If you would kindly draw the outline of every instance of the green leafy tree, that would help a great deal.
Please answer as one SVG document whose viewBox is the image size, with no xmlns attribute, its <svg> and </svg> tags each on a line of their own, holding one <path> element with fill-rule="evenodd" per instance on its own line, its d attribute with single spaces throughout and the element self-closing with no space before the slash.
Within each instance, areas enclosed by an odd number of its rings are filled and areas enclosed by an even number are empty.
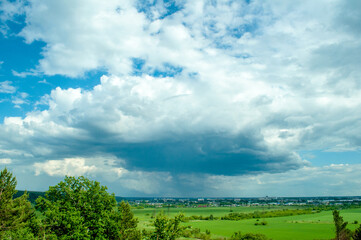
<svg viewBox="0 0 361 240">
<path fill-rule="evenodd" d="M 44 197 L 38 198 L 36 208 L 43 214 L 44 218 L 43 222 L 45 229 L 45 234 L 55 234 L 60 239 L 126 239 L 126 235 L 136 231 L 137 220 L 135 220 L 130 212 L 130 206 L 122 202 L 118 207 L 113 193 L 111 196 L 107 191 L 107 187 L 101 186 L 99 182 L 92 181 L 82 176 L 78 178 L 66 176 L 64 180 L 57 185 L 49 188 Z M 139 239 L 140 235 L 135 238 L 131 239 Z"/>
<path fill-rule="evenodd" d="M 155 230 L 154 234 L 152 235 L 151 239 L 162 240 L 174 240 L 178 237 L 181 236 L 186 227 L 180 225 L 184 217 L 181 213 L 173 218 L 169 218 L 162 213 L 161 213 L 159 214 L 158 214 L 154 222 Z"/>
<path fill-rule="evenodd" d="M 28 199 L 28 195 L 26 192 L 21 196 L 17 198 L 13 199 L 14 194 L 18 191 L 15 190 L 17 183 L 16 178 L 6 168 L 0 172 L 0 238 L 12 238 L 17 239 L 20 237 L 10 237 L 13 236 L 18 236 L 22 235 L 27 236 L 26 238 L 30 239 L 33 234 L 31 228 L 30 228 L 32 220 L 35 218 L 35 214 Z"/>
<path fill-rule="evenodd" d="M 118 212 L 116 220 L 117 222 L 117 226 L 119 226 L 119 239 L 124 240 L 132 240 L 141 239 L 141 232 L 137 229 L 138 219 L 134 218 L 134 214 L 131 210 L 131 206 L 127 203 L 123 201 L 118 205 Z"/>
<path fill-rule="evenodd" d="M 348 229 L 346 228 L 348 223 L 343 221 L 343 217 L 341 217 L 339 211 L 335 210 L 333 212 L 333 216 L 335 227 L 335 231 L 336 235 L 335 239 L 338 240 L 347 240 L 351 239 L 352 232 Z"/>
</svg>

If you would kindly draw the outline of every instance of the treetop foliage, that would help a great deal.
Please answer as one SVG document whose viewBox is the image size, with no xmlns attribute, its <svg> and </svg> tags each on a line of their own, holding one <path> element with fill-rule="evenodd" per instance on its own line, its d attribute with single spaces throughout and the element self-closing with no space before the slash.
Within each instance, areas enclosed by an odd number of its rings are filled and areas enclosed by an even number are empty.
<svg viewBox="0 0 361 240">
<path fill-rule="evenodd" d="M 5 168 L 4 170 L 0 172 L 0 209 L 3 205 L 4 206 L 9 203 L 12 199 L 13 195 L 18 191 L 15 190 L 17 183 L 16 178 L 12 176 L 12 173 L 10 172 Z"/>
<path fill-rule="evenodd" d="M 261 234 L 257 234 L 249 233 L 243 234 L 239 231 L 237 232 L 236 232 L 231 236 L 230 240 L 266 240 L 268 239 L 265 235 Z"/>
<path fill-rule="evenodd" d="M 54 234 L 60 239 L 125 239 L 125 235 L 130 235 L 136 231 L 137 221 L 130 210 L 129 204 L 123 202 L 118 206 L 114 195 L 107 192 L 107 187 L 101 186 L 99 182 L 91 181 L 83 176 L 76 178 L 67 176 L 64 180 L 55 186 L 49 188 L 44 197 L 39 197 L 36 203 L 36 209 L 40 211 L 44 217 L 44 222 L 47 232 Z"/>
<path fill-rule="evenodd" d="M 182 232 L 187 228 L 185 227 L 180 225 L 185 215 L 181 214 L 180 214 L 171 219 L 166 216 L 161 212 L 162 213 L 158 214 L 154 222 L 155 231 L 151 238 L 152 239 L 154 239 L 175 240 L 177 237 L 181 236 Z"/>
<path fill-rule="evenodd" d="M 27 201 L 28 196 L 26 192 L 20 197 L 13 199 L 13 196 L 16 192 L 15 188 L 17 183 L 16 178 L 6 168 L 0 172 L 0 239 L 4 239 L 7 235 L 11 239 L 15 235 L 19 235 L 19 231 L 25 231 L 32 223 L 35 216 L 34 210 L 33 210 L 29 201 Z"/>
</svg>

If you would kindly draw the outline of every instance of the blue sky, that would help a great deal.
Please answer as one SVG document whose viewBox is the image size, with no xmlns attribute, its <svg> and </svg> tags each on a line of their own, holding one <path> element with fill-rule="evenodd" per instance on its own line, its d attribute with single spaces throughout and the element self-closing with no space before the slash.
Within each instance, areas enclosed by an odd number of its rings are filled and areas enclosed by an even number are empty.
<svg viewBox="0 0 361 240">
<path fill-rule="evenodd" d="M 18 189 L 45 190 L 59 181 L 66 175 L 83 175 L 107 185 L 114 194 L 124 196 L 211 196 L 215 197 L 360 195 L 361 99 L 361 26 L 361 5 L 359 1 L 285 1 L 177 0 L 171 1 L 141 0 L 77 1 L 5 0 L 0 2 L 0 166 L 10 168 L 18 178 Z"/>
</svg>

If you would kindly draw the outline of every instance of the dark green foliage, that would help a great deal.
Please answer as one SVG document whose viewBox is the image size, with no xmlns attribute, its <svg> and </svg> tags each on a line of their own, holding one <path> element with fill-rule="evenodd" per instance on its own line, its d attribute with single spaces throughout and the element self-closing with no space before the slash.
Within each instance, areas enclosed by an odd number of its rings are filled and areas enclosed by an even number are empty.
<svg viewBox="0 0 361 240">
<path fill-rule="evenodd" d="M 348 223 L 343 221 L 343 216 L 342 218 L 339 214 L 339 211 L 335 210 L 333 212 L 333 216 L 335 227 L 336 236 L 335 239 L 338 240 L 347 240 L 351 239 L 352 232 L 348 229 L 346 228 Z"/>
<path fill-rule="evenodd" d="M 267 237 L 265 235 L 261 234 L 255 234 L 249 233 L 243 234 L 239 231 L 240 232 L 236 232 L 231 236 L 230 240 L 267 240 Z"/>
<path fill-rule="evenodd" d="M 72 177 L 67 177 L 57 185 L 49 188 L 46 193 L 45 198 L 41 197 L 38 198 L 36 208 L 43 214 L 44 218 L 43 222 L 45 229 L 45 234 L 55 234 L 60 239 L 138 239 L 135 228 L 137 223 L 130 211 L 129 204 L 121 203 L 118 207 L 114 196 L 109 194 L 106 187 L 99 184 L 100 182 L 92 181 L 82 176 L 78 178 Z M 131 238 L 127 238 L 127 234 L 131 235 Z"/>
<path fill-rule="evenodd" d="M 261 225 L 264 226 L 268 224 L 267 221 L 263 220 L 264 221 L 259 222 L 259 220 L 257 220 L 254 225 L 259 226 L 257 225 Z"/>
<path fill-rule="evenodd" d="M 353 240 L 361 240 L 361 225 L 356 229 L 355 230 L 352 237 Z"/>
<path fill-rule="evenodd" d="M 17 183 L 16 179 L 6 168 L 0 172 L 0 238 L 18 239 L 20 238 L 15 236 L 28 236 L 25 238 L 31 239 L 33 235 L 32 231 L 29 227 L 31 222 L 35 215 L 30 203 L 27 199 L 28 195 L 25 193 L 20 197 L 13 199 L 13 197 L 16 192 L 15 188 Z"/>
<path fill-rule="evenodd" d="M 129 204 L 122 201 L 118 206 L 117 222 L 117 226 L 119 226 L 120 239 L 125 240 L 132 240 L 141 239 L 141 233 L 140 231 L 135 228 L 137 228 L 138 220 L 135 218 L 133 213 Z"/>
<path fill-rule="evenodd" d="M 198 215 L 193 215 L 188 217 L 184 217 L 185 222 L 186 221 L 191 220 L 218 220 L 221 218 L 219 217 L 214 217 L 212 214 L 208 216 L 201 216 L 203 215 L 196 216 Z"/>
<path fill-rule="evenodd" d="M 162 240 L 174 240 L 178 237 L 181 236 L 186 227 L 180 225 L 184 217 L 182 214 L 178 215 L 173 218 L 169 218 L 162 213 L 161 213 L 156 216 L 155 222 L 154 220 L 155 232 L 151 235 L 151 239 Z"/>
<path fill-rule="evenodd" d="M 20 239 L 33 240 L 37 239 L 33 234 L 31 229 L 26 227 L 27 228 L 20 228 L 15 230 L 9 231 L 4 232 L 1 237 L 1 239 Z"/>
<path fill-rule="evenodd" d="M 28 197 L 29 195 L 28 200 L 33 204 L 35 204 L 37 198 L 41 196 L 43 197 L 45 196 L 45 192 L 31 191 L 27 191 Z M 12 197 L 16 198 L 19 197 L 25 193 L 25 191 L 20 191 L 20 190 Z"/>
<path fill-rule="evenodd" d="M 314 211 L 310 209 L 302 209 L 304 210 L 299 209 L 295 209 L 293 210 L 289 209 L 285 209 L 283 210 L 271 211 L 259 212 L 261 211 L 256 211 L 252 213 L 230 213 L 223 217 L 221 217 L 221 220 L 240 220 L 244 219 L 261 218 L 279 217 L 284 216 L 300 215 L 305 214 L 309 214 L 314 213 Z"/>
<path fill-rule="evenodd" d="M 207 240 L 211 239 L 211 231 L 209 230 L 204 231 L 206 232 L 201 232 L 199 228 L 194 228 L 188 227 L 188 228 L 183 230 L 181 236 L 187 238 L 192 238 L 198 239 Z"/>
<path fill-rule="evenodd" d="M 0 207 L 2 207 L 8 204 L 12 201 L 13 196 L 17 191 L 15 190 L 17 183 L 16 178 L 12 176 L 12 174 L 13 173 L 9 172 L 6 168 L 0 172 Z"/>
</svg>

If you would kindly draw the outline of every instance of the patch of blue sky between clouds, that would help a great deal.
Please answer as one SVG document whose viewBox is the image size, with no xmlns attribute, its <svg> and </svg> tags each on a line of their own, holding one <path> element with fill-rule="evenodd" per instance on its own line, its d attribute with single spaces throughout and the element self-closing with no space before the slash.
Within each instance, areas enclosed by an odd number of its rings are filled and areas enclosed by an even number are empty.
<svg viewBox="0 0 361 240">
<path fill-rule="evenodd" d="M 228 29 L 228 34 L 229 32 L 230 36 L 237 38 L 241 38 L 245 33 L 252 33 L 256 32 L 258 23 L 256 22 L 252 22 L 248 24 L 245 24 L 238 26 L 235 28 Z"/>
<path fill-rule="evenodd" d="M 136 7 L 139 12 L 143 12 L 147 17 L 148 19 L 152 20 L 159 19 L 163 19 L 183 9 L 183 2 L 178 0 L 143 0 L 137 1 Z"/>
<path fill-rule="evenodd" d="M 143 68 L 145 64 L 146 61 L 144 59 L 140 58 L 133 58 L 131 59 L 132 61 L 132 66 L 133 70 L 132 74 L 136 76 L 141 76 L 143 73 Z"/>
<path fill-rule="evenodd" d="M 156 68 L 152 71 L 150 71 L 150 76 L 157 77 L 174 77 L 179 74 L 183 71 L 183 68 L 179 66 L 177 66 L 167 63 L 166 63 L 159 67 Z"/>
<path fill-rule="evenodd" d="M 250 1 L 229 1 L 220 3 L 216 1 L 211 1 L 207 7 L 217 9 L 218 7 L 225 8 L 223 5 L 227 8 L 236 8 L 231 17 L 230 17 L 227 12 L 216 13 L 212 12 L 204 18 L 202 23 L 204 27 L 202 34 L 206 39 L 212 39 L 213 47 L 224 50 L 236 50 L 237 46 L 235 48 L 235 41 L 248 34 L 248 35 L 253 37 L 262 34 L 262 28 L 264 19 L 259 17 L 267 14 L 261 6 L 252 5 Z M 233 20 L 228 19 L 229 17 Z"/>
<path fill-rule="evenodd" d="M 47 44 L 41 41 L 35 41 L 30 44 L 25 43 L 24 39 L 16 35 L 24 25 L 21 21 L 25 19 L 19 17 L 19 21 L 8 21 L 10 33 L 6 35 L 0 35 L 0 50 L 1 54 L 0 59 L 2 63 L 0 67 L 0 82 L 7 82 L 16 90 L 10 93 L 8 92 L 0 92 L 0 123 L 3 123 L 5 117 L 25 117 L 27 113 L 36 110 L 44 110 L 49 107 L 40 103 L 43 96 L 50 93 L 52 89 L 59 87 L 64 89 L 69 88 L 81 88 L 84 90 L 89 90 L 100 83 L 100 77 L 108 72 L 101 69 L 96 69 L 88 72 L 82 77 L 77 79 L 60 75 L 48 76 L 34 70 L 35 66 L 38 64 L 39 60 L 43 58 L 42 53 L 43 49 Z"/>
<path fill-rule="evenodd" d="M 80 88 L 84 91 L 90 90 L 100 83 L 100 77 L 108 73 L 104 71 L 97 70 L 86 73 L 82 78 L 71 78 L 60 75 L 48 76 L 39 75 L 33 76 L 27 76 L 26 79 L 14 76 L 8 76 L 8 79 L 12 79 L 11 83 L 18 89 L 13 94 L 0 93 L 0 103 L 0 123 L 3 123 L 5 117 L 25 117 L 27 113 L 35 110 L 40 111 L 48 109 L 47 103 L 42 101 L 46 95 L 50 94 L 52 90 L 58 87 L 63 89 L 74 88 Z M 17 105 L 12 101 L 20 94 L 18 93 L 28 93 L 25 104 Z"/>
<path fill-rule="evenodd" d="M 2 82 L 7 81 L 17 90 L 9 94 L 1 93 L 0 96 L 0 122 L 3 122 L 4 117 L 15 116 L 25 116 L 27 111 L 32 110 L 32 106 L 29 103 L 30 99 L 35 96 L 36 98 L 41 96 L 47 91 L 41 91 L 41 88 L 35 86 L 39 80 L 34 77 L 29 76 L 26 80 L 19 76 L 15 76 L 14 73 L 26 71 L 30 69 L 38 62 L 41 57 L 40 52 L 45 43 L 39 42 L 35 42 L 31 45 L 25 44 L 23 40 L 13 35 L 7 36 L 2 35 L 0 38 L 0 44 L 1 60 L 3 63 L 0 69 L 0 81 Z M 18 101 L 20 96 L 28 98 L 23 100 L 23 104 L 18 105 L 22 101 Z"/>
<path fill-rule="evenodd" d="M 163 65 L 156 67 L 150 67 L 146 65 L 146 60 L 145 60 L 141 58 L 132 58 L 132 69 L 133 67 L 132 75 L 136 76 L 140 76 L 144 74 L 146 74 L 153 77 L 161 77 L 159 78 L 168 77 L 174 77 L 182 73 L 183 69 L 182 67 L 173 65 L 169 63 L 164 63 Z"/>
<path fill-rule="evenodd" d="M 235 38 L 241 38 L 244 34 L 249 33 L 250 33 L 254 36 L 262 33 L 259 30 L 262 23 L 262 19 L 254 17 L 256 16 L 264 14 L 263 10 L 259 7 L 255 9 L 250 9 L 249 5 L 248 4 L 246 5 L 242 5 L 244 6 L 244 10 L 237 17 L 242 19 L 242 23 L 240 24 L 236 24 L 236 26 L 227 28 L 227 36 L 228 34 L 231 36 Z"/>
<path fill-rule="evenodd" d="M 305 159 L 311 163 L 312 165 L 317 167 L 326 166 L 333 164 L 337 165 L 340 164 L 359 164 L 361 161 L 361 151 L 343 151 L 335 152 L 319 150 L 314 150 L 310 151 L 300 151 L 299 153 L 302 158 Z"/>
</svg>

